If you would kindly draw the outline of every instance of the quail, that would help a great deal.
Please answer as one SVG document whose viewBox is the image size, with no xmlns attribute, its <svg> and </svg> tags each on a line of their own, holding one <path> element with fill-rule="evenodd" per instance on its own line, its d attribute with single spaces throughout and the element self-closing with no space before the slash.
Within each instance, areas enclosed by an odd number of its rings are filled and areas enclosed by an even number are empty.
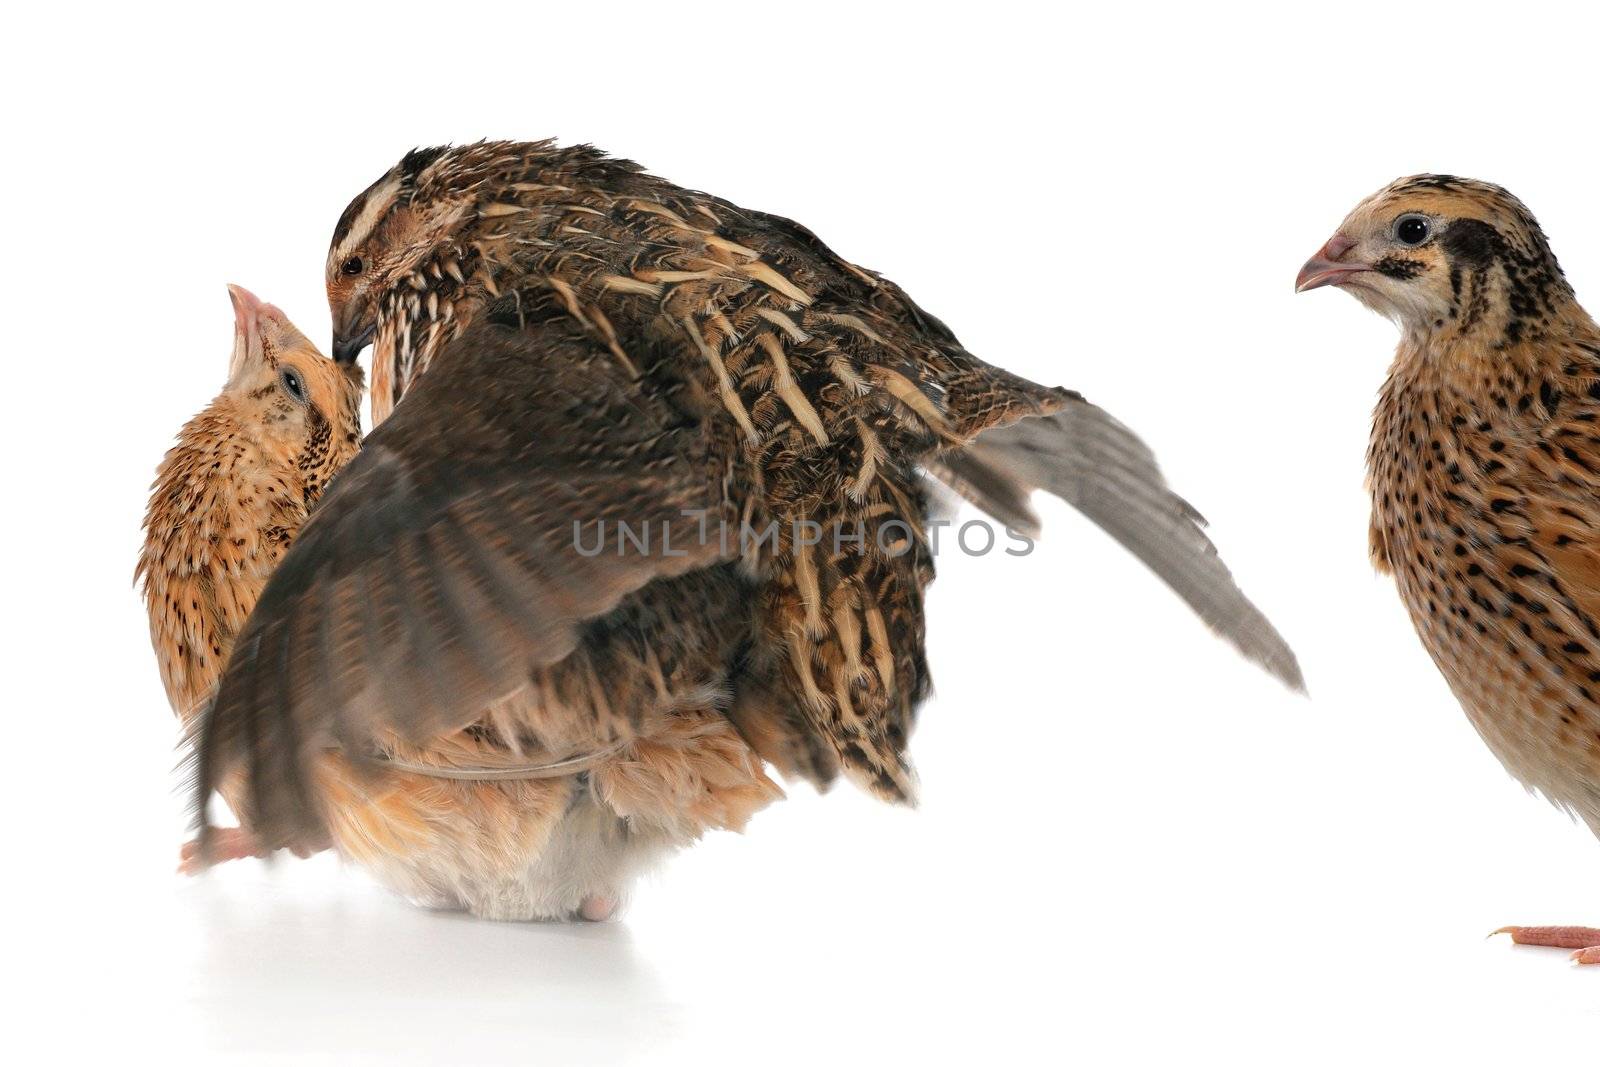
<svg viewBox="0 0 1600 1067">
<path fill-rule="evenodd" d="M 1297 292 L 1334 285 L 1398 324 L 1403 336 L 1377 404 L 1367 460 L 1372 509 L 1370 551 L 1377 569 L 1392 575 L 1423 644 L 1482 738 L 1512 775 L 1600 833 L 1600 510 L 1600 329 L 1578 303 L 1538 223 L 1522 202 L 1498 185 L 1430 173 L 1398 180 L 1359 203 L 1297 277 Z M 1506 927 L 1517 942 L 1571 948 L 1583 963 L 1600 963 L 1600 930 L 1577 927 Z"/>
<path fill-rule="evenodd" d="M 928 687 L 922 598 L 935 569 L 927 524 L 935 479 L 1024 534 L 1037 531 L 1029 496 L 1041 487 L 1073 503 L 1151 567 L 1217 632 L 1291 686 L 1301 685 L 1293 652 L 1234 584 L 1193 509 L 1167 488 L 1148 449 L 1125 427 L 1074 392 L 1039 386 L 982 362 L 888 279 L 840 259 L 805 226 L 673 185 L 588 146 L 483 142 L 413 151 L 352 201 L 336 225 L 326 268 L 336 359 L 349 362 L 371 342 L 373 431 L 263 591 L 207 715 L 197 749 L 198 796 L 240 774 L 256 830 L 273 848 L 317 838 L 340 811 L 316 772 L 327 751 L 375 779 L 414 767 L 413 751 L 464 730 L 480 747 L 465 775 L 532 775 L 552 761 L 584 760 L 551 838 L 483 884 L 450 887 L 470 910 L 507 918 L 555 917 L 554 900 L 615 901 L 633 870 L 663 848 L 598 770 L 664 723 L 689 722 L 710 737 L 725 729 L 749 759 L 824 788 L 841 773 L 885 800 L 910 801 L 916 788 L 905 747 Z M 688 805 L 709 790 L 691 784 L 676 803 Z"/>
<path fill-rule="evenodd" d="M 319 353 L 279 310 L 239 286 L 228 287 L 235 311 L 235 337 L 223 392 L 184 426 L 159 468 L 143 525 L 144 539 L 136 571 L 149 616 L 151 639 L 169 701 L 182 722 L 191 723 L 218 681 L 236 637 L 266 581 L 329 480 L 360 448 L 360 368 L 338 365 Z M 254 856 L 259 848 L 244 828 L 223 833 L 215 846 L 218 857 Z M 236 812 L 241 802 L 237 781 L 223 790 Z M 192 846 L 183 859 L 193 861 Z"/>
</svg>

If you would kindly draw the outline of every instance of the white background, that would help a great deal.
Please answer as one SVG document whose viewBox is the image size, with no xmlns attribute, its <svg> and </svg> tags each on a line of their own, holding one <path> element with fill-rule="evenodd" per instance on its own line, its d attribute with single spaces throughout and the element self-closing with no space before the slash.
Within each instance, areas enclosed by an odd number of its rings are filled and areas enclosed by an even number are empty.
<svg viewBox="0 0 1600 1067">
<path fill-rule="evenodd" d="M 1362 468 L 1369 412 L 1395 340 L 1391 327 L 1336 291 L 1293 297 L 1293 275 L 1359 198 L 1399 175 L 1437 169 L 1503 182 L 1538 213 L 1579 293 L 1600 303 L 1600 212 L 1595 208 L 1595 17 L 1575 6 L 1297 4 L 1136 6 L 1074 14 L 990 3 L 882 14 L 866 3 L 473 6 L 436 2 L 369 7 L 11 12 L 5 50 L 5 458 L 6 927 L 0 968 L 24 990 L 4 1039 L 35 1049 L 25 1058 L 271 1062 L 291 1052 L 327 1062 L 924 1062 L 944 1057 L 1100 1063 L 1584 1062 L 1600 1021 L 1600 973 L 1484 935 L 1505 922 L 1600 922 L 1600 843 L 1510 781 L 1479 742 L 1416 642 L 1392 588 L 1368 567 Z M 1029 559 L 946 557 L 931 603 L 930 652 L 938 686 L 915 743 L 925 802 L 915 813 L 800 788 L 740 836 L 712 838 L 641 889 L 625 921 L 596 927 L 491 925 L 415 912 L 333 862 L 241 864 L 187 884 L 171 874 L 183 827 L 169 714 L 130 581 L 148 480 L 175 431 L 221 385 L 232 335 L 224 282 L 247 284 L 325 342 L 322 256 L 343 205 L 409 147 L 483 136 L 591 141 L 685 184 L 805 221 L 841 254 L 893 276 L 984 357 L 1042 381 L 1077 386 L 1145 434 L 1176 485 L 1210 516 L 1225 558 L 1299 649 L 1314 699 L 1296 699 L 1226 652 L 1141 568 L 1061 505 L 1046 505 L 1047 542 Z"/>
</svg>

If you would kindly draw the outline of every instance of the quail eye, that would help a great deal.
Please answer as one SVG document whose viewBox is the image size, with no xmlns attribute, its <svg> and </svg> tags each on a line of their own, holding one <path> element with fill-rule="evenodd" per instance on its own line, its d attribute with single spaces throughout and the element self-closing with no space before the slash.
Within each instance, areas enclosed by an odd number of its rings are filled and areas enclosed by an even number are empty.
<svg viewBox="0 0 1600 1067">
<path fill-rule="evenodd" d="M 342 273 L 346 275 L 356 275 L 361 273 L 364 268 L 363 260 L 358 256 L 352 256 L 345 260 L 341 267 Z"/>
<path fill-rule="evenodd" d="M 280 381 L 285 391 L 297 402 L 304 403 L 306 399 L 304 382 L 298 373 L 292 369 L 285 368 L 280 375 Z"/>
<path fill-rule="evenodd" d="M 1419 246 L 1426 242 L 1432 233 L 1431 221 L 1427 216 L 1416 214 L 1402 215 L 1396 222 L 1394 230 L 1396 239 L 1403 244 L 1413 247 Z"/>
</svg>

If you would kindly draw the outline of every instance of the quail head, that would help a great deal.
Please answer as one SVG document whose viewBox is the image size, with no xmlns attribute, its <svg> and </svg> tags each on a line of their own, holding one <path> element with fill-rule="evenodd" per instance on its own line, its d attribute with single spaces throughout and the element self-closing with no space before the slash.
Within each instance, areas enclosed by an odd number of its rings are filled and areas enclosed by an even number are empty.
<svg viewBox="0 0 1600 1067">
<path fill-rule="evenodd" d="M 373 344 L 373 433 L 266 588 L 222 683 L 199 744 L 199 797 L 235 772 L 247 778 L 258 828 L 276 846 L 338 831 L 343 802 L 317 779 L 329 759 L 405 774 L 450 736 L 477 746 L 462 774 L 482 780 L 496 761 L 531 789 L 542 766 L 581 764 L 567 795 L 506 801 L 506 820 L 532 808 L 559 813 L 499 867 L 431 886 L 438 898 L 501 917 L 558 915 L 576 888 L 603 912 L 644 854 L 689 838 L 700 826 L 732 824 L 766 799 L 760 764 L 825 787 L 841 773 L 886 800 L 909 801 L 916 785 L 905 748 L 929 683 L 922 598 L 935 570 L 926 527 L 932 476 L 1021 531 L 1038 526 L 1028 498 L 1043 487 L 1077 506 L 1153 568 L 1223 637 L 1294 687 L 1301 681 L 1292 652 L 1231 579 L 1192 509 L 1167 488 L 1150 453 L 1128 429 L 1074 392 L 1033 384 L 981 361 L 890 280 L 839 258 L 805 226 L 674 185 L 588 147 L 491 142 L 411 152 L 351 202 L 336 226 L 325 270 L 339 360 Z M 650 770 L 640 743 L 670 734 L 679 758 L 717 770 L 678 774 Z M 677 810 L 687 815 L 666 837 L 642 832 Z"/>
<path fill-rule="evenodd" d="M 1600 375 L 1600 330 L 1577 301 L 1538 223 L 1520 200 L 1496 185 L 1441 174 L 1401 178 L 1360 203 L 1297 277 L 1297 291 L 1335 285 L 1396 322 L 1403 335 L 1377 406 L 1368 456 L 1372 557 L 1379 570 L 1391 573 L 1425 647 L 1485 742 L 1513 775 L 1600 834 Z M 1600 931 L 1579 927 L 1507 927 L 1518 942 L 1573 948 L 1582 963 L 1600 963 Z"/>
</svg>

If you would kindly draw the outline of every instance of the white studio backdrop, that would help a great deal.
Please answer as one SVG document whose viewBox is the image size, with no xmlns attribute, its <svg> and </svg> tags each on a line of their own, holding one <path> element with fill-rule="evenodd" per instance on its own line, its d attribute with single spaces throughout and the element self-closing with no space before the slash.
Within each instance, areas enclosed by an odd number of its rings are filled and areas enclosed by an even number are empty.
<svg viewBox="0 0 1600 1067">
<path fill-rule="evenodd" d="M 1160 1063 L 1543 1062 L 1582 1057 L 1600 1021 L 1600 975 L 1483 936 L 1502 923 L 1600 922 L 1600 843 L 1512 783 L 1482 746 L 1415 640 L 1393 589 L 1368 566 L 1362 468 L 1370 409 L 1396 339 L 1392 328 L 1337 292 L 1292 296 L 1293 275 L 1358 199 L 1401 174 L 1443 170 L 1504 183 L 1537 213 L 1580 296 L 1600 307 L 1592 12 L 1573 5 L 1133 5 L 1082 12 L 1034 6 L 394 4 L 236 9 L 31 8 L 11 14 L 5 62 L 9 409 L 6 608 L 9 854 L 5 940 L 24 1025 L 5 1029 L 20 1061 L 279 1062 L 855 1062 L 985 1056 L 1004 1062 Z M 892 276 L 981 356 L 1039 381 L 1077 387 L 1142 433 L 1177 487 L 1208 515 L 1226 560 L 1299 651 L 1313 698 L 1295 698 L 1231 655 L 1137 564 L 1063 505 L 1045 503 L 1046 538 L 1030 558 L 945 556 L 931 599 L 929 649 L 937 686 L 913 746 L 925 793 L 918 812 L 887 810 L 843 788 L 822 799 L 800 786 L 741 837 L 713 837 L 642 887 L 624 921 L 599 927 L 498 926 L 413 911 L 331 860 L 237 865 L 188 884 L 171 874 L 184 826 L 171 718 L 130 581 L 148 483 L 174 432 L 221 386 L 232 334 L 224 282 L 244 283 L 326 343 L 321 262 L 343 205 L 410 147 L 482 136 L 593 142 L 677 182 L 803 221 L 843 255 Z"/>
</svg>

